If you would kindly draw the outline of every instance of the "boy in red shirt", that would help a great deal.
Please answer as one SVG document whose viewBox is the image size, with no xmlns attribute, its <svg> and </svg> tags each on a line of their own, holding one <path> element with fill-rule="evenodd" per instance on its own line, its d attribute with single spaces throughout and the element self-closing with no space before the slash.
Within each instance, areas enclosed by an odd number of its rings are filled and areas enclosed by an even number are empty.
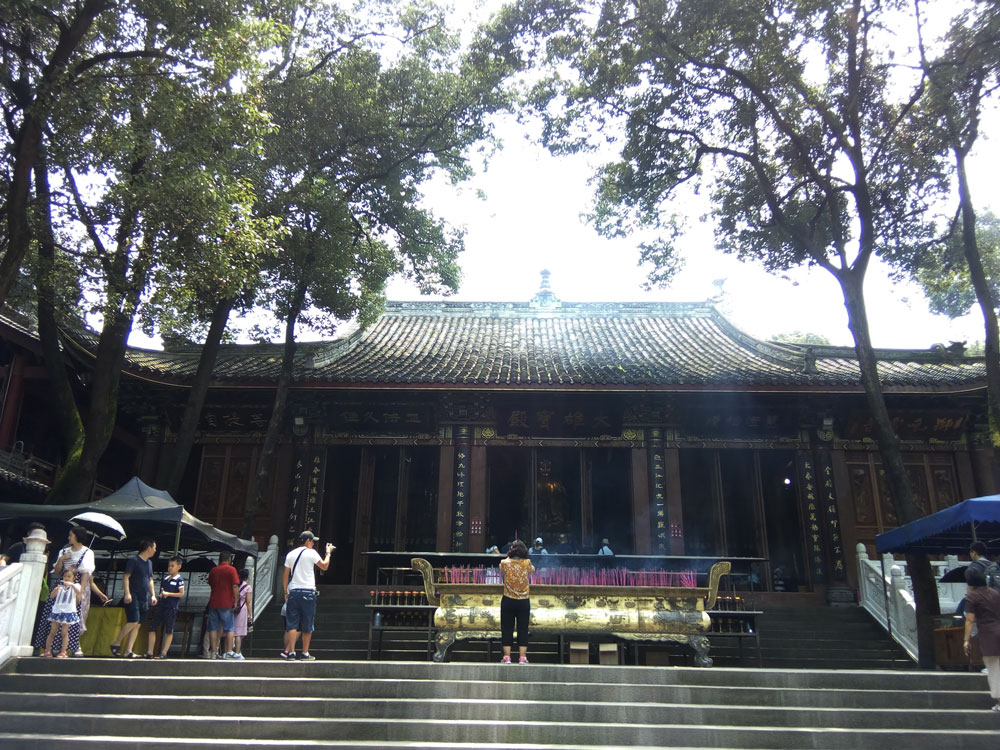
<svg viewBox="0 0 1000 750">
<path fill-rule="evenodd" d="M 227 659 L 234 659 L 234 613 L 238 599 L 239 579 L 238 573 L 231 563 L 232 557 L 231 552 L 225 551 L 220 553 L 219 564 L 210 571 L 208 578 L 211 594 L 208 606 L 208 626 L 212 659 L 218 658 L 218 651 L 221 633 L 226 633 L 226 651 L 222 658 Z"/>
</svg>

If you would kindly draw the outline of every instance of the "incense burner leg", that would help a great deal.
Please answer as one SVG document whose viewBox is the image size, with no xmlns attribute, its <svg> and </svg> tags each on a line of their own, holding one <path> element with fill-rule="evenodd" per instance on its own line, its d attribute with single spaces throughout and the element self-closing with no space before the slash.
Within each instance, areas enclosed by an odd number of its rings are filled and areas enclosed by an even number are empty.
<svg viewBox="0 0 1000 750">
<path fill-rule="evenodd" d="M 694 662 L 695 666 L 702 667 L 711 667 L 713 664 L 713 660 L 708 654 L 710 646 L 709 639 L 703 635 L 689 635 L 687 639 L 688 643 L 695 652 Z"/>
<path fill-rule="evenodd" d="M 432 660 L 437 663 L 447 662 L 447 653 L 456 640 L 456 633 L 452 631 L 442 631 L 437 634 L 436 641 L 437 648 Z"/>
</svg>

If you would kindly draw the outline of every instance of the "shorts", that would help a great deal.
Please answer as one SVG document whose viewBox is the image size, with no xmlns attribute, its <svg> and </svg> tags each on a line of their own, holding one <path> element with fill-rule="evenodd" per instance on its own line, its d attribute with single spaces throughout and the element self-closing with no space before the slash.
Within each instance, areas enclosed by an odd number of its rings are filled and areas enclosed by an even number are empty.
<svg viewBox="0 0 1000 750">
<path fill-rule="evenodd" d="M 287 601 L 285 631 L 295 630 L 305 633 L 313 633 L 317 596 L 317 592 L 312 589 L 294 589 L 289 592 L 289 596 Z"/>
<path fill-rule="evenodd" d="M 149 600 L 146 596 L 139 598 L 133 596 L 131 603 L 125 603 L 124 606 L 126 617 L 126 622 L 131 623 L 140 623 L 144 620 L 149 609 Z"/>
<path fill-rule="evenodd" d="M 158 605 L 151 610 L 149 624 L 149 630 L 154 631 L 158 628 L 161 623 L 164 627 L 164 634 L 168 634 L 173 633 L 178 607 L 165 607 L 162 605 Z"/>
<path fill-rule="evenodd" d="M 216 631 L 221 630 L 226 633 L 231 633 L 234 629 L 234 614 L 232 608 L 210 608 L 208 611 L 208 620 L 207 631 Z"/>
</svg>

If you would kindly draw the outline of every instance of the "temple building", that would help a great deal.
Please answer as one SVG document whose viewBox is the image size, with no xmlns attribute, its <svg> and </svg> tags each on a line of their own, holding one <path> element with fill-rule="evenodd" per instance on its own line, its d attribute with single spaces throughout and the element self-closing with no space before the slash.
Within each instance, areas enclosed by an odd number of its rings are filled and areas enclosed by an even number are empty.
<svg viewBox="0 0 1000 750">
<path fill-rule="evenodd" d="M 513 538 L 567 536 L 575 550 L 594 552 L 606 536 L 617 554 L 762 557 L 761 585 L 781 590 L 821 591 L 854 587 L 854 546 L 895 525 L 852 348 L 764 342 L 741 332 L 709 303 L 567 303 L 555 298 L 544 276 L 542 288 L 530 303 L 388 302 L 381 317 L 367 329 L 346 329 L 332 341 L 299 344 L 284 429 L 255 531 L 262 542 L 273 532 L 288 540 L 307 526 L 338 545 L 337 564 L 329 582 L 364 583 L 369 574 L 365 551 L 480 551 Z M 987 431 L 984 364 L 955 346 L 918 351 L 878 350 L 881 377 L 918 502 L 926 513 L 996 490 L 993 454 Z M 178 501 L 202 519 L 238 532 L 272 406 L 282 351 L 281 345 L 223 345 Z M 121 385 L 119 426 L 101 469 L 100 483 L 113 487 L 135 474 L 154 486 L 162 480 L 200 353 L 196 345 L 157 351 L 130 348 Z M 33 472 L 0 466 L 6 493 L 41 500 L 56 451 L 37 336 L 27 327 L 0 319 L 0 356 L 5 366 L 0 448 Z M 80 332 L 67 337 L 80 393 L 85 392 L 96 339 Z"/>
</svg>

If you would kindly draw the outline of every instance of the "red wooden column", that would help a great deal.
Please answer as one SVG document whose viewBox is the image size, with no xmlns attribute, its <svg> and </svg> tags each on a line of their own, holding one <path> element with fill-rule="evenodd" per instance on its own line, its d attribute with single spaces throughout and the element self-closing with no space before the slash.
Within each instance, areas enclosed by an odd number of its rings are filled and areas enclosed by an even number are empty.
<svg viewBox="0 0 1000 750">
<path fill-rule="evenodd" d="M 486 446 L 471 445 L 471 466 L 470 489 L 469 518 L 468 552 L 483 552 L 485 548 L 484 520 L 486 508 Z"/>
<path fill-rule="evenodd" d="M 679 450 L 675 448 L 666 448 L 664 452 L 665 467 L 666 511 L 669 533 L 669 555 L 685 555 L 684 527 L 679 460 Z"/>
<path fill-rule="evenodd" d="M 634 554 L 650 554 L 652 550 L 650 535 L 649 468 L 648 452 L 644 447 L 631 450 L 632 491 L 632 507 L 634 542 Z"/>
<path fill-rule="evenodd" d="M 453 510 L 451 500 L 454 489 L 454 478 L 455 450 L 453 445 L 445 445 L 440 448 L 436 543 L 435 549 L 439 552 L 450 552 L 451 542 L 450 534 L 453 518 Z"/>
<path fill-rule="evenodd" d="M 471 483 L 471 429 L 466 426 L 457 426 L 455 430 L 455 459 L 454 470 L 453 517 L 451 527 L 451 541 L 450 550 L 454 552 L 465 552 L 469 550 L 469 530 Z"/>
<path fill-rule="evenodd" d="M 666 469 L 663 446 L 662 431 L 656 427 L 649 430 L 649 471 L 648 480 L 651 490 L 651 502 L 649 522 L 651 545 L 651 551 L 656 554 L 665 555 L 669 553 L 669 531 L 667 513 L 666 482 Z"/>
</svg>

